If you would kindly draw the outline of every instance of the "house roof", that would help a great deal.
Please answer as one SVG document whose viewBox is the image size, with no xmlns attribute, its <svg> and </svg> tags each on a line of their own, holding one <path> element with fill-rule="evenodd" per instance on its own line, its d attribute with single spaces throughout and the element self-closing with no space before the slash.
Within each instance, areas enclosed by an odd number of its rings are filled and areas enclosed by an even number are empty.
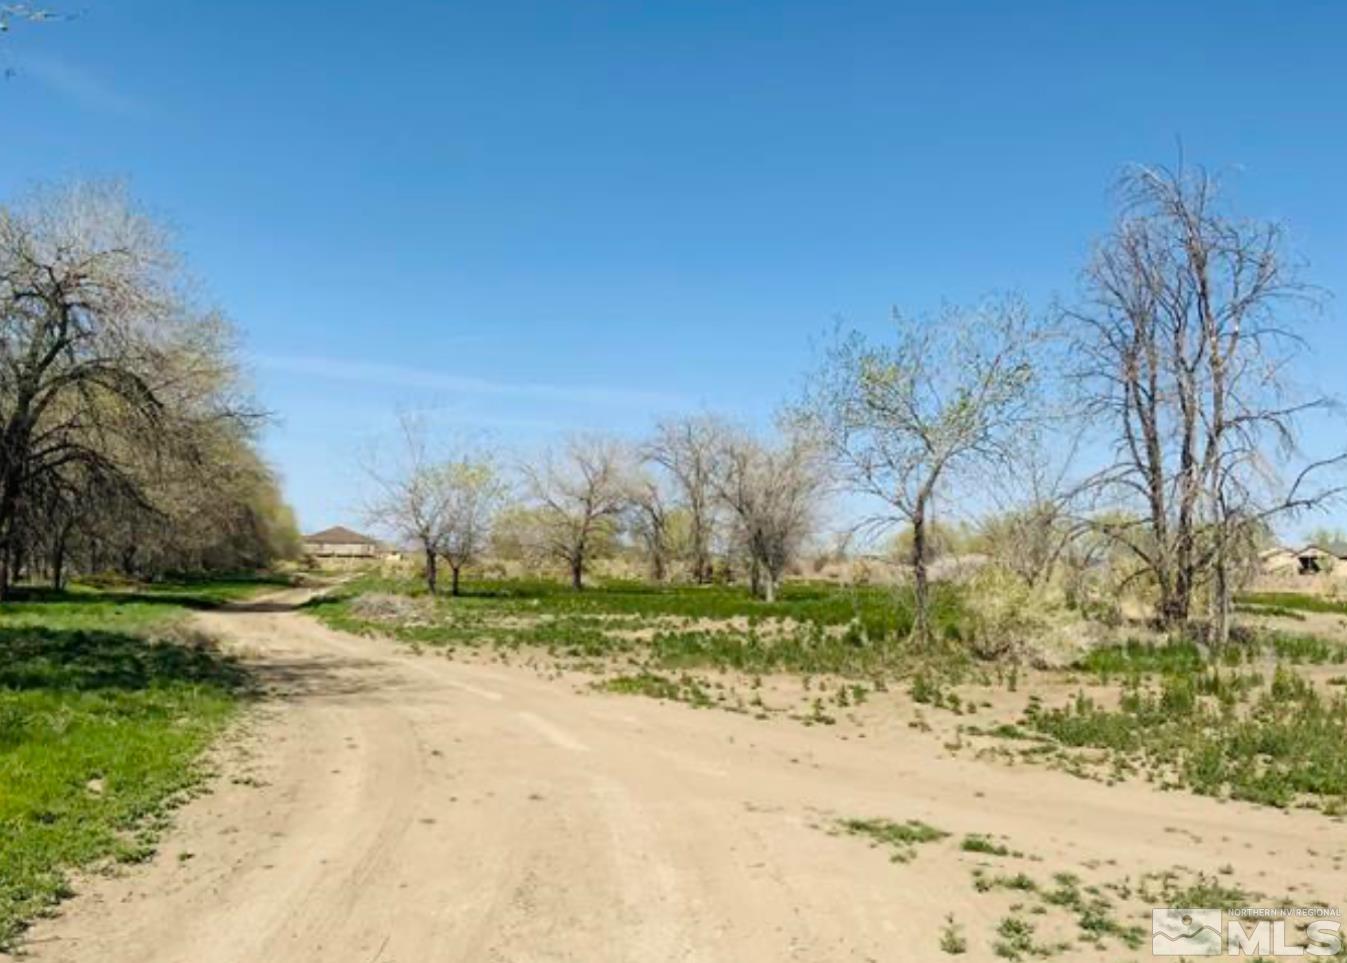
<svg viewBox="0 0 1347 963">
<path fill-rule="evenodd" d="M 1317 551 L 1340 558 L 1347 558 L 1347 542 L 1336 541 L 1319 544 L 1312 543 L 1302 548 L 1298 554 L 1303 555 L 1307 555 Z"/>
<path fill-rule="evenodd" d="M 303 536 L 303 541 L 308 542 L 331 544 L 360 545 L 379 545 L 378 540 L 341 526 L 334 526 L 316 533 Z"/>
</svg>

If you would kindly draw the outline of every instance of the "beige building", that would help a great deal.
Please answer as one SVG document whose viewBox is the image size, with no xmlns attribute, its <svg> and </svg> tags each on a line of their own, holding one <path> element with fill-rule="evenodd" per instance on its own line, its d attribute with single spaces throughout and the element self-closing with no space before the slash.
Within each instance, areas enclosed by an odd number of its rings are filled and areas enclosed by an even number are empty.
<svg viewBox="0 0 1347 963">
<path fill-rule="evenodd" d="M 375 539 L 341 526 L 335 526 L 313 534 L 302 536 L 304 554 L 319 560 L 341 560 L 376 559 L 382 555 L 381 544 Z"/>
<path fill-rule="evenodd" d="M 1261 552 L 1259 558 L 1262 575 L 1272 576 L 1293 575 L 1299 571 L 1299 561 L 1297 553 L 1294 549 L 1283 547 L 1277 547 Z"/>
<path fill-rule="evenodd" d="M 1347 580 L 1347 543 L 1329 543 L 1323 545 L 1311 544 L 1299 549 L 1280 547 L 1264 551 L 1259 555 L 1261 575 L 1268 578 L 1330 576 L 1335 580 Z"/>
<path fill-rule="evenodd" d="M 1303 575 L 1332 574 L 1341 577 L 1347 573 L 1347 544 L 1336 542 L 1320 545 L 1310 544 L 1297 551 L 1298 573 Z"/>
</svg>

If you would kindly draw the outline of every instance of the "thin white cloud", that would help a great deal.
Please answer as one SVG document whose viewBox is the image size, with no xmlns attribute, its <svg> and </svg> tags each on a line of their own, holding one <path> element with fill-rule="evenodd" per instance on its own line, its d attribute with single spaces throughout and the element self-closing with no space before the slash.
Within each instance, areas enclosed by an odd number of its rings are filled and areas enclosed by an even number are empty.
<svg viewBox="0 0 1347 963">
<path fill-rule="evenodd" d="M 399 365 L 316 356 L 291 356 L 263 355 L 254 359 L 259 367 L 273 371 L 369 385 L 450 392 L 475 395 L 529 398 L 546 401 L 607 405 L 641 405 L 659 407 L 676 407 L 683 403 L 678 397 L 665 393 L 605 386 L 564 385 L 531 382 L 505 382 Z"/>
<path fill-rule="evenodd" d="M 143 115 L 147 110 L 143 103 L 119 91 L 84 68 L 64 59 L 29 52 L 20 57 L 15 56 L 15 70 L 20 77 L 29 77 L 57 94 L 75 102 L 85 109 L 95 112 L 120 116 Z"/>
</svg>

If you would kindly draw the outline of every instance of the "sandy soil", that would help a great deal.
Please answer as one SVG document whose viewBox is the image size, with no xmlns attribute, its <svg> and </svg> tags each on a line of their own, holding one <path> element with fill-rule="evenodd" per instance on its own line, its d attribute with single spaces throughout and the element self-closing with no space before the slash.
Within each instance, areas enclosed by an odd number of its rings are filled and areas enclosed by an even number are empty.
<svg viewBox="0 0 1347 963">
<path fill-rule="evenodd" d="M 214 791 L 186 805 L 152 863 L 80 881 L 78 896 L 31 932 L 27 950 L 35 960 L 113 963 L 390 963 L 524 961 L 735 961 L 938 961 L 941 923 L 952 913 L 968 940 L 967 961 L 993 960 L 994 928 L 1015 894 L 975 892 L 970 873 L 979 863 L 1048 880 L 1061 869 L 1098 883 L 1183 865 L 1273 894 L 1341 900 L 1342 827 L 1313 812 L 1280 812 L 1156 790 L 1139 783 L 1111 787 L 1032 766 L 1005 767 L 943 752 L 939 738 L 898 725 L 874 726 L 862 739 L 853 731 L 594 692 L 517 667 L 456 662 L 334 632 L 289 609 L 299 591 L 246 607 L 202 614 L 203 627 L 249 657 L 274 693 L 224 753 Z M 858 838 L 826 832 L 839 817 L 917 818 L 955 834 L 900 864 Z M 1002 834 L 1024 859 L 1000 860 L 959 851 L 961 833 Z M 1149 959 L 1148 943 L 1142 950 L 1072 948 L 1059 959 Z M 1074 925 L 1044 915 L 1040 935 L 1073 938 Z"/>
</svg>

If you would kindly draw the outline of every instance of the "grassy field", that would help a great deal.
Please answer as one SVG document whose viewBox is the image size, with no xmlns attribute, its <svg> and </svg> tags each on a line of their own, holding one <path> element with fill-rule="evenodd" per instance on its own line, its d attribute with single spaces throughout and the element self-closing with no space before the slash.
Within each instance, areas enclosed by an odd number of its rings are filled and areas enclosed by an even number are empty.
<svg viewBox="0 0 1347 963">
<path fill-rule="evenodd" d="M 964 610 L 953 590 L 940 595 L 936 622 L 946 644 L 940 664 L 925 663 L 905 639 L 911 627 L 910 599 L 895 589 L 788 583 L 775 604 L 754 600 L 741 588 L 606 583 L 580 594 L 548 581 L 469 582 L 464 598 L 429 598 L 415 582 L 362 578 L 312 606 L 314 614 L 337 629 L 390 636 L 415 647 L 453 653 L 456 648 L 540 652 L 564 668 L 595 672 L 594 689 L 768 715 L 760 678 L 772 675 L 802 680 L 793 707 L 775 709 L 809 724 L 835 724 L 844 713 L 854 720 L 862 704 L 895 701 L 886 682 L 905 678 L 906 700 L 896 711 L 918 710 L 911 726 L 960 744 L 965 736 L 991 736 L 1000 747 L 987 755 L 1053 765 L 1095 779 L 1145 778 L 1161 786 L 1280 807 L 1309 805 L 1333 814 L 1347 808 L 1347 694 L 1347 642 L 1302 633 L 1260 631 L 1215 657 L 1185 641 L 1133 641 L 1096 647 L 1059 669 L 1040 669 L 958 657 Z M 1244 604 L 1292 613 L 1323 608 L 1322 600 L 1278 595 L 1247 597 Z M 931 713 L 955 716 L 951 724 L 931 726 Z"/>
<path fill-rule="evenodd" d="M 905 643 L 913 622 L 910 599 L 890 588 L 787 583 L 773 604 L 756 600 L 743 587 L 651 585 L 637 582 L 609 582 L 580 593 L 551 581 L 467 582 L 462 597 L 430 599 L 415 581 L 363 578 L 316 602 L 311 610 L 328 625 L 348 631 L 382 633 L 416 645 L 452 648 L 456 646 L 541 647 L 556 657 L 579 659 L 623 658 L 649 671 L 715 668 L 751 672 L 829 673 L 866 678 L 904 668 L 912 655 Z M 936 599 L 935 624 L 947 637 L 957 636 L 960 619 L 957 596 L 945 592 Z"/>
<path fill-rule="evenodd" d="M 75 587 L 70 592 L 29 591 L 0 607 L 0 877 L 0 949 L 10 946 L 26 921 L 43 912 L 69 892 L 69 871 L 108 860 L 135 861 L 148 855 L 171 807 L 200 780 L 197 757 L 234 714 L 246 689 L 244 673 L 205 641 L 191 637 L 181 624 L 188 611 L 247 596 L 267 584 L 255 579 L 108 588 Z"/>
<path fill-rule="evenodd" d="M 1242 594 L 1237 599 L 1238 603 L 1254 607 L 1260 607 L 1283 612 L 1305 612 L 1347 615 L 1347 602 L 1311 595 L 1287 592 L 1262 592 Z"/>
</svg>

